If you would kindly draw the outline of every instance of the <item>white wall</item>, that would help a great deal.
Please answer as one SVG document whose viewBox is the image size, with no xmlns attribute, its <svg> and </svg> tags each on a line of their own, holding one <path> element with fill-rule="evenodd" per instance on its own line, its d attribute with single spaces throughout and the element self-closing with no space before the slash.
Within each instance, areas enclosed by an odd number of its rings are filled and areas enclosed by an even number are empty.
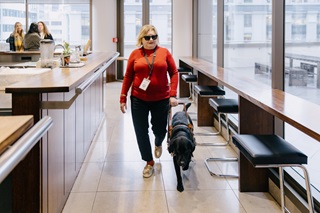
<svg viewBox="0 0 320 213">
<path fill-rule="evenodd" d="M 116 32 L 117 32 L 116 5 L 116 0 L 92 0 L 92 26 L 93 24 L 92 47 L 93 51 L 117 51 L 116 47 L 116 43 L 111 42 L 113 37 L 117 37 Z M 178 65 L 178 58 L 182 56 L 192 56 L 192 0 L 173 0 L 173 44 L 172 53 L 177 65 Z"/>
<path fill-rule="evenodd" d="M 92 50 L 97 52 L 108 51 L 117 51 L 116 43 L 113 43 L 112 40 L 113 37 L 117 37 L 116 32 L 117 32 L 116 7 L 116 0 L 92 0 Z"/>
<path fill-rule="evenodd" d="M 173 5 L 173 44 L 172 53 L 177 65 L 178 65 L 178 61 L 179 57 L 184 56 L 191 56 L 192 54 L 192 0 L 174 0 L 172 1 Z"/>
</svg>

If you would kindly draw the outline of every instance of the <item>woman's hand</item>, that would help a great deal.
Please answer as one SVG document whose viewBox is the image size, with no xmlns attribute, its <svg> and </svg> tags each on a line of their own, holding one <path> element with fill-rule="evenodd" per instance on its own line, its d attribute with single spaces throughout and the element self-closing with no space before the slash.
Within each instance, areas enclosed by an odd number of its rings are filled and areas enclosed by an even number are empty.
<svg viewBox="0 0 320 213">
<path fill-rule="evenodd" d="M 127 109 L 127 107 L 126 103 L 121 103 L 120 105 L 120 109 L 122 113 L 125 113 Z"/>
<path fill-rule="evenodd" d="M 174 97 L 170 97 L 170 104 L 173 108 L 174 107 L 178 105 L 178 102 L 176 98 Z"/>
</svg>

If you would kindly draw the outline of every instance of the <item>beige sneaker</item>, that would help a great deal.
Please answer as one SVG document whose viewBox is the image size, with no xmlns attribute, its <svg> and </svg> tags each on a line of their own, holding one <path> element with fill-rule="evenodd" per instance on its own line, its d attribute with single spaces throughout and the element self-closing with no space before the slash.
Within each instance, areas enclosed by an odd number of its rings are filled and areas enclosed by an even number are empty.
<svg viewBox="0 0 320 213">
<path fill-rule="evenodd" d="M 149 165 L 146 165 L 143 170 L 143 176 L 144 178 L 148 178 L 152 176 L 154 171 L 154 170 L 153 166 Z"/>
<path fill-rule="evenodd" d="M 154 154 L 156 158 L 160 158 L 162 154 L 162 146 L 155 146 L 155 149 Z"/>
</svg>

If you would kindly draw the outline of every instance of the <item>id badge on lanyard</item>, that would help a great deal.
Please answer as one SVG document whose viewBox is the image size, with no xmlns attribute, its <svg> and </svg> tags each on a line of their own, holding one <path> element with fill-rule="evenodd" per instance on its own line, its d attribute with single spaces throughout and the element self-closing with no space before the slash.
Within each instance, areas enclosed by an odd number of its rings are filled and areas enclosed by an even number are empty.
<svg viewBox="0 0 320 213">
<path fill-rule="evenodd" d="M 150 83 L 150 80 L 148 78 L 144 78 L 139 87 L 141 89 L 145 91 L 146 91 L 146 90 L 148 87 Z"/>
<path fill-rule="evenodd" d="M 157 45 L 154 50 L 154 52 L 152 60 L 152 64 L 150 64 L 150 63 L 147 57 L 146 58 L 146 54 L 143 47 L 144 56 L 148 64 L 148 66 L 150 70 L 150 72 L 148 78 L 144 78 L 139 87 L 141 89 L 145 91 L 146 91 L 151 81 L 150 82 L 150 77 L 151 77 L 154 65 L 154 61 L 156 56 L 156 51 Z"/>
</svg>

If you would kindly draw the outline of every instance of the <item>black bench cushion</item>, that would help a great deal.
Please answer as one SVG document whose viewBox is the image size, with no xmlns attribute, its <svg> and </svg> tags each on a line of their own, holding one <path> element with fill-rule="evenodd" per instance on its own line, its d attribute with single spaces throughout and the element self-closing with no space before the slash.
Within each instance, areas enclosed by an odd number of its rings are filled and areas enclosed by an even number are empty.
<svg viewBox="0 0 320 213">
<path fill-rule="evenodd" d="M 254 166 L 262 165 L 275 164 L 307 164 L 307 156 L 282 138 L 276 135 L 251 135 L 239 134 L 232 137 L 232 138 L 235 145 Z"/>
<path fill-rule="evenodd" d="M 197 82 L 197 75 L 184 74 L 181 76 L 184 81 L 189 82 Z"/>
<path fill-rule="evenodd" d="M 192 73 L 192 70 L 190 68 L 184 67 L 178 67 L 177 69 L 179 73 Z"/>
<path fill-rule="evenodd" d="M 207 86 L 199 85 L 195 85 L 195 92 L 196 92 L 201 96 L 221 96 L 225 95 L 225 92 L 221 87 L 217 86 Z"/>
<path fill-rule="evenodd" d="M 214 108 L 215 110 L 216 111 L 220 113 L 238 113 L 238 101 L 235 99 L 226 99 L 222 98 L 220 99 L 214 98 L 210 98 L 209 101 L 210 106 Z"/>
</svg>

